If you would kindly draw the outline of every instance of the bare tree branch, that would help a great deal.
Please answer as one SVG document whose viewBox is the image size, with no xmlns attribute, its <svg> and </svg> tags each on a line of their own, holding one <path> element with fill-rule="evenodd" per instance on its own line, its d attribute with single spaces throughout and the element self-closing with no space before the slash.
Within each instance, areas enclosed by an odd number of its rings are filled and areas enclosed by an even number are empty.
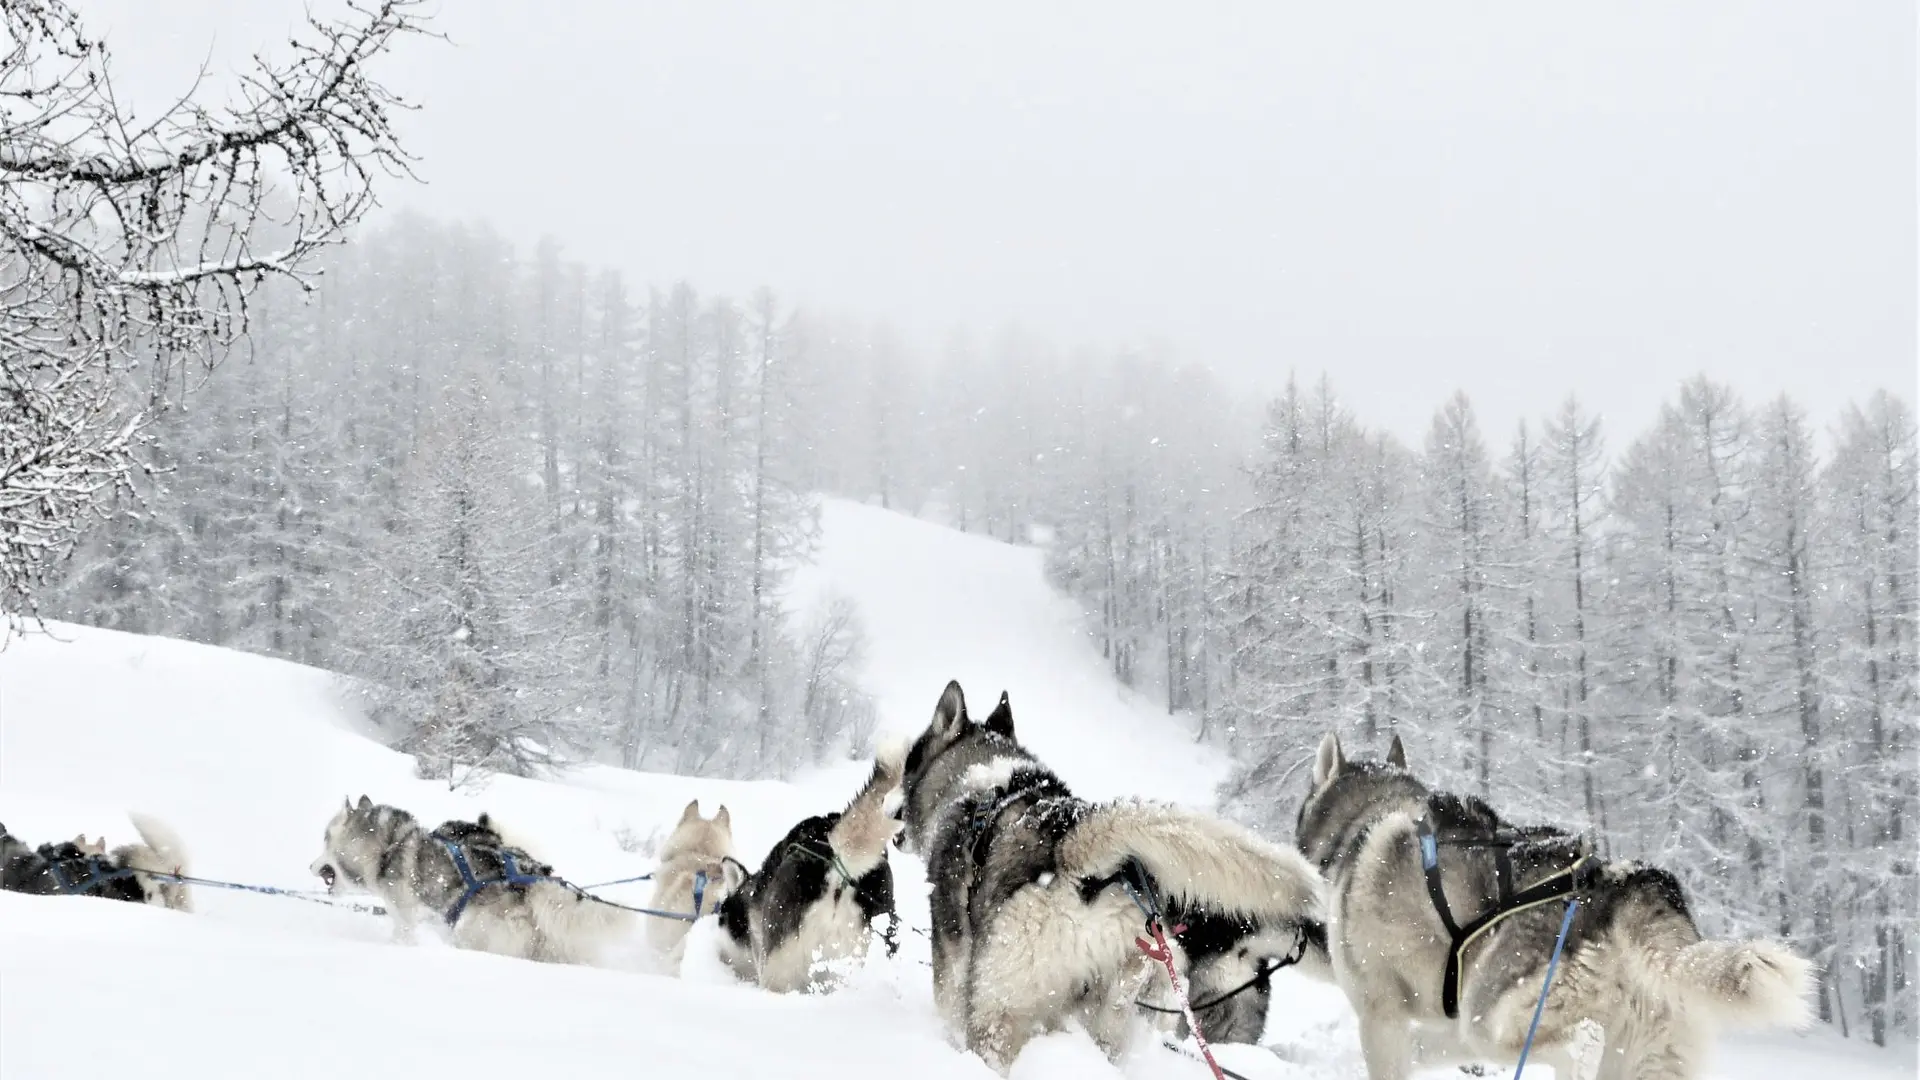
<svg viewBox="0 0 1920 1080">
<path fill-rule="evenodd" d="M 0 282 L 0 608 L 10 620 L 33 615 L 33 589 L 68 551 L 109 492 L 130 489 L 141 433 L 162 399 L 169 368 L 193 358 L 210 365 L 246 331 L 249 299 L 267 277 L 285 277 L 311 288 L 305 269 L 317 250 L 340 241 L 375 203 L 375 182 L 411 173 L 391 120 L 407 104 L 368 74 L 367 65 L 405 36 L 427 34 L 417 0 L 347 1 L 340 19 L 312 18 L 285 62 L 260 59 L 240 81 L 240 104 L 214 112 L 196 101 L 204 66 L 190 91 L 150 124 L 134 125 L 116 95 L 106 45 L 88 38 L 77 15 L 63 0 L 0 0 Z M 127 397 L 124 373 L 146 361 L 156 365 L 151 402 Z"/>
</svg>

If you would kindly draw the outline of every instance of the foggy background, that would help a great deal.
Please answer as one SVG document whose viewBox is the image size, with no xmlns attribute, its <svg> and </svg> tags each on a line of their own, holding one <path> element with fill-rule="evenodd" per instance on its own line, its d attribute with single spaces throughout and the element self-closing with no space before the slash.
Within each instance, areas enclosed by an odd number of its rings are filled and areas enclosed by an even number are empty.
<svg viewBox="0 0 1920 1080">
<path fill-rule="evenodd" d="M 1260 394 L 1326 370 L 1349 405 L 1374 424 L 1416 441 L 1446 394 L 1466 389 L 1494 440 L 1575 392 L 1618 433 L 1642 429 L 1680 378 L 1701 371 L 1760 401 L 1785 390 L 1823 420 L 1880 386 L 1912 398 L 1915 382 L 1914 15 L 1912 5 L 1770 3 L 1561 6 L 1009 4 L 459 2 L 437 15 L 452 43 L 411 43 L 387 79 L 423 109 L 402 127 L 426 185 L 391 188 L 388 206 L 490 221 L 521 245 L 551 233 L 569 256 L 661 285 L 681 277 L 737 296 L 766 283 L 803 308 L 887 321 L 929 353 L 956 324 L 986 333 L 1010 321 L 1068 348 L 1157 342 Z M 161 101 L 203 57 L 221 77 L 301 18 L 295 0 L 81 0 L 137 101 Z"/>
</svg>

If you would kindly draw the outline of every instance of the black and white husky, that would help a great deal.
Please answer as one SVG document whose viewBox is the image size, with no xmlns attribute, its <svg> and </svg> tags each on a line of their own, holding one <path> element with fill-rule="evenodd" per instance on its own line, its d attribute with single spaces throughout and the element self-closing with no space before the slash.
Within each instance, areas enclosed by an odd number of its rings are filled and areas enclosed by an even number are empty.
<svg viewBox="0 0 1920 1080">
<path fill-rule="evenodd" d="M 728 895 L 720 909 L 720 954 L 735 972 L 776 993 L 833 987 L 846 966 L 858 963 L 867 955 L 875 919 L 886 918 L 883 934 L 890 956 L 897 947 L 893 877 L 887 849 L 901 827 L 889 804 L 901 781 L 904 745 L 881 749 L 867 783 L 843 811 L 810 817 L 795 825 L 771 850 L 761 867 Z"/>
<path fill-rule="evenodd" d="M 188 885 L 175 879 L 187 873 L 185 847 L 170 828 L 150 816 L 128 815 L 142 841 L 106 850 L 104 840 L 89 845 L 85 838 L 30 847 L 0 824 L 0 889 L 39 895 L 75 894 L 149 904 L 185 911 L 191 908 Z"/>
<path fill-rule="evenodd" d="M 430 832 L 403 808 L 375 804 L 365 795 L 337 810 L 324 832 L 323 851 L 309 867 L 333 893 L 350 887 L 378 896 L 395 922 L 395 939 L 409 941 L 419 921 L 432 918 L 449 926 L 455 946 L 534 960 L 565 963 L 589 963 L 606 944 L 633 929 L 634 917 L 623 910 L 590 899 L 552 877 L 552 868 L 503 836 L 496 823 L 485 813 L 475 822 L 451 821 Z"/>
<path fill-rule="evenodd" d="M 1109 1056 L 1118 1058 L 1128 1046 L 1139 997 L 1166 976 L 1137 946 L 1147 920 L 1142 905 L 1154 909 L 1167 930 L 1185 923 L 1188 937 L 1212 937 L 1201 949 L 1171 938 L 1176 965 L 1187 970 L 1195 1001 L 1216 996 L 1255 971 L 1239 948 L 1287 953 L 1319 917 L 1320 880 L 1298 852 L 1264 841 L 1242 827 L 1180 808 L 1134 800 L 1095 804 L 1081 799 L 1015 739 L 1011 708 L 1005 694 L 984 724 L 969 719 L 960 685 L 953 681 L 940 698 L 929 726 L 914 744 L 906 762 L 903 845 L 924 855 L 931 890 L 935 1001 L 951 1030 L 993 1067 L 1005 1072 L 1031 1037 L 1076 1017 Z M 1257 1037 L 1258 1023 L 1237 1015 L 1265 1003 L 1242 995 L 1220 1005 L 1223 1027 L 1239 1038 Z M 1193 968 L 1195 952 L 1207 954 L 1206 970 Z"/>
<path fill-rule="evenodd" d="M 1705 941 L 1691 918 L 1679 883 L 1667 872 L 1630 861 L 1600 859 L 1577 837 L 1552 827 L 1511 827 L 1481 800 L 1431 791 L 1410 772 L 1397 736 L 1384 762 L 1347 759 L 1336 736 L 1328 734 L 1316 755 L 1312 790 L 1299 811 L 1297 842 L 1328 878 L 1327 942 L 1334 976 L 1358 1015 L 1363 1053 L 1370 1080 L 1406 1080 L 1415 1066 L 1515 1061 L 1525 1039 L 1570 896 L 1579 900 L 1530 1060 L 1555 1067 L 1557 1076 L 1619 1080 L 1687 1080 L 1698 1076 L 1716 1028 L 1797 1026 L 1806 1020 L 1810 964 L 1772 941 Z M 1515 914 L 1488 922 L 1503 909 Z"/>
</svg>

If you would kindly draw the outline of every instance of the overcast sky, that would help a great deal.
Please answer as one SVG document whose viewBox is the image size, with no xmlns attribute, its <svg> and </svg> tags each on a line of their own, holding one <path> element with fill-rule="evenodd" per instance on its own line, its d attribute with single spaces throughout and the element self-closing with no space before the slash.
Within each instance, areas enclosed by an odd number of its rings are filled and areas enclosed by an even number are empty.
<svg viewBox="0 0 1920 1080">
<path fill-rule="evenodd" d="M 1361 417 L 1417 440 L 1445 395 L 1465 388 L 1499 445 L 1519 416 L 1544 414 L 1572 391 L 1607 415 L 1618 448 L 1687 374 L 1702 370 L 1759 396 L 1791 391 L 1825 424 L 1847 400 L 1886 386 L 1913 400 L 1916 382 L 1915 12 L 1912 2 L 1516 3 L 1002 3 L 444 0 L 436 23 L 454 42 L 409 46 L 388 80 L 424 107 L 406 126 L 427 186 L 392 190 L 389 204 L 491 221 L 519 241 L 552 232 L 571 256 L 659 284 L 684 276 L 708 293 L 771 284 L 792 301 L 885 319 L 931 344 L 955 323 L 985 330 L 1012 320 L 1064 343 L 1129 343 L 1153 336 L 1260 392 L 1325 369 Z M 202 57 L 226 71 L 285 36 L 303 0 L 78 0 L 138 94 L 181 89 Z"/>
</svg>

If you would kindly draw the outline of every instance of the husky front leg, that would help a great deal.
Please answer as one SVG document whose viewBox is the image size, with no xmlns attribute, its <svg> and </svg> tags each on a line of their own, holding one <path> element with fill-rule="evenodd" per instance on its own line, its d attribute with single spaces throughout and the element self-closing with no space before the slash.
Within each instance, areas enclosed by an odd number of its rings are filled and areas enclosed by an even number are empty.
<svg viewBox="0 0 1920 1080">
<path fill-rule="evenodd" d="M 1082 1019 L 1088 1033 L 1111 1061 L 1118 1063 L 1128 1048 L 1138 1010 L 1137 1005 L 1158 973 L 1164 977 L 1164 969 L 1144 955 L 1136 955 L 1105 988 L 1106 992 L 1089 994 Z"/>
<path fill-rule="evenodd" d="M 1054 1015 L 1070 1007 L 1072 987 L 1056 984 L 1042 963 L 1031 955 L 1008 955 L 1012 950 L 997 948 L 992 941 L 975 938 L 965 981 L 963 1003 L 966 1048 L 980 1056 L 991 1068 L 1005 1075 L 1033 1035 Z"/>
<path fill-rule="evenodd" d="M 1034 1034 L 1037 1024 L 1033 1017 L 1022 1012 L 1001 1008 L 982 1008 L 976 1004 L 970 1006 L 966 1025 L 967 1049 L 980 1056 L 989 1067 L 1004 1076 Z"/>
<path fill-rule="evenodd" d="M 966 1004 L 968 997 L 968 974 L 965 953 L 967 943 L 937 936 L 932 945 L 933 990 L 936 1009 L 950 1035 L 958 1042 L 966 1036 Z"/>
<path fill-rule="evenodd" d="M 935 1007 L 956 1042 L 966 1038 L 966 1010 L 969 957 L 969 939 L 963 891 L 956 897 L 956 889 L 942 888 L 937 882 L 929 896 L 931 923 L 931 958 Z"/>
<path fill-rule="evenodd" d="M 1359 1033 L 1363 1056 L 1369 1080 L 1410 1080 L 1413 1050 L 1412 1028 L 1409 1018 L 1398 1009 L 1374 1005 L 1359 1013 Z"/>
<path fill-rule="evenodd" d="M 391 921 L 393 943 L 401 945 L 413 945 L 417 937 L 416 932 L 422 910 L 411 897 L 388 892 L 376 893 L 382 902 Z"/>
</svg>

